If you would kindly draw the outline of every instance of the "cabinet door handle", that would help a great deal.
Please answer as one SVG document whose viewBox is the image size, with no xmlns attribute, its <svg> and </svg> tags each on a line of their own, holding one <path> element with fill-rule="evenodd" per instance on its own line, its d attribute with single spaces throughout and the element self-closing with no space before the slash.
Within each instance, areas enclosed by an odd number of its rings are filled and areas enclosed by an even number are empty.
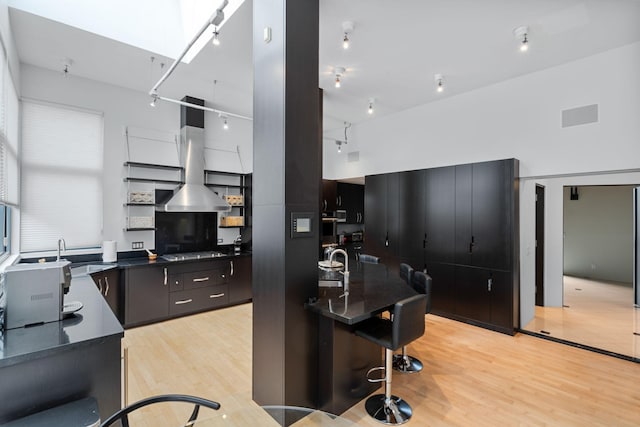
<svg viewBox="0 0 640 427">
<path fill-rule="evenodd" d="M 223 297 L 226 294 L 224 293 L 220 293 L 218 294 L 213 294 L 209 296 L 210 299 Z"/>
<path fill-rule="evenodd" d="M 204 282 L 209 280 L 209 277 L 203 277 L 201 278 L 195 278 L 194 277 L 193 282 Z"/>
<path fill-rule="evenodd" d="M 177 305 L 187 304 L 192 302 L 194 300 L 190 299 L 186 299 L 184 300 L 180 300 L 175 302 L 174 304 Z"/>
<path fill-rule="evenodd" d="M 487 281 L 488 288 L 487 288 L 490 293 L 492 289 L 492 280 L 490 277 Z"/>
<path fill-rule="evenodd" d="M 389 240 L 388 233 L 387 231 L 385 238 L 385 247 L 388 247 L 389 245 Z"/>
<path fill-rule="evenodd" d="M 326 199 L 324 200 L 323 201 L 323 207 L 324 205 L 323 210 L 326 211 L 327 209 L 327 203 Z"/>
<path fill-rule="evenodd" d="M 423 242 L 423 249 L 427 248 L 426 247 L 427 239 L 427 235 L 425 232 Z"/>
<path fill-rule="evenodd" d="M 108 296 L 109 288 L 110 290 L 108 279 L 105 275 L 104 280 L 105 278 L 106 289 L 104 295 L 105 297 Z"/>
<path fill-rule="evenodd" d="M 165 287 L 168 283 L 168 272 L 166 267 L 162 270 L 164 270 L 164 285 Z"/>
<path fill-rule="evenodd" d="M 103 293 L 102 280 L 100 277 L 98 280 L 99 290 L 101 294 Z"/>
<path fill-rule="evenodd" d="M 475 243 L 474 240 L 474 236 L 472 236 L 471 239 L 469 246 L 469 254 L 472 254 L 473 252 L 473 248 Z"/>
<path fill-rule="evenodd" d="M 234 274 L 234 266 L 233 261 L 230 261 L 230 275 L 233 276 Z"/>
</svg>

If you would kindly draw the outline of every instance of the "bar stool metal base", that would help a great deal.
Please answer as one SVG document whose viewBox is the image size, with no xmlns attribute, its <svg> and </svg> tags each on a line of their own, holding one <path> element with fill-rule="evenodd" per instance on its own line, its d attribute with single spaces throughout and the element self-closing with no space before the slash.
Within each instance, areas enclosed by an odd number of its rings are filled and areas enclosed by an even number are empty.
<svg viewBox="0 0 640 427">
<path fill-rule="evenodd" d="M 365 403 L 365 408 L 368 414 L 377 421 L 387 425 L 398 425 L 406 423 L 412 417 L 412 410 L 409 404 L 401 398 L 394 395 L 387 401 L 385 394 L 377 394 L 368 398 Z"/>
<path fill-rule="evenodd" d="M 399 354 L 393 356 L 393 369 L 403 372 L 408 373 L 414 373 L 419 372 L 423 369 L 423 365 L 421 361 L 414 357 L 406 355 Z"/>
</svg>

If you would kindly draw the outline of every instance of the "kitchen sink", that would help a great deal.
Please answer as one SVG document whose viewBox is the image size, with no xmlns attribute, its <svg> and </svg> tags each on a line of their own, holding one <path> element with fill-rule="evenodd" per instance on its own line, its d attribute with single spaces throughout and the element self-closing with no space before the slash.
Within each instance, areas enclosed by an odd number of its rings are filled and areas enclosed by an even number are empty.
<svg viewBox="0 0 640 427">
<path fill-rule="evenodd" d="M 116 264 L 87 264 L 83 265 L 76 266 L 71 268 L 72 277 L 77 277 L 86 276 L 96 272 L 104 271 L 105 270 L 116 267 Z"/>
</svg>

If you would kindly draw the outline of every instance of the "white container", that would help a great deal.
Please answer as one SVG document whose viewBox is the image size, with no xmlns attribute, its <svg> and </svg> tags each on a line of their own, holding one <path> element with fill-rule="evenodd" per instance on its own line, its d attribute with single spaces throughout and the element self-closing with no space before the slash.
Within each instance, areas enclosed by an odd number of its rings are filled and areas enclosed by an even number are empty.
<svg viewBox="0 0 640 427">
<path fill-rule="evenodd" d="M 110 240 L 103 242 L 103 262 L 117 262 L 117 242 Z"/>
</svg>

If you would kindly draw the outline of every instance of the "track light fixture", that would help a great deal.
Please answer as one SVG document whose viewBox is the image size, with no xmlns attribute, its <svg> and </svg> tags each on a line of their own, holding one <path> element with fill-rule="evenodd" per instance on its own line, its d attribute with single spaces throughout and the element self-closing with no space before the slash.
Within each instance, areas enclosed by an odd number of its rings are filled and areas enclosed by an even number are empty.
<svg viewBox="0 0 640 427">
<path fill-rule="evenodd" d="M 343 67 L 335 67 L 334 69 L 335 77 L 336 75 L 335 82 L 335 86 L 336 88 L 340 88 L 341 86 L 341 78 L 345 71 L 345 68 Z"/>
<path fill-rule="evenodd" d="M 347 141 L 336 140 L 337 150 L 338 153 L 341 153 L 341 148 L 342 144 L 347 144 Z"/>
<path fill-rule="evenodd" d="M 221 113 L 219 114 L 219 118 L 223 120 L 223 128 L 224 130 L 228 130 L 229 128 L 228 121 L 228 117 L 225 115 Z"/>
<path fill-rule="evenodd" d="M 220 46 L 219 33 L 216 26 L 214 29 L 212 43 L 215 46 Z"/>
<path fill-rule="evenodd" d="M 63 58 L 62 61 L 62 69 L 63 75 L 65 78 L 68 77 L 70 70 L 70 68 L 73 64 L 73 60 L 70 58 Z"/>
<path fill-rule="evenodd" d="M 374 111 L 373 104 L 374 106 L 374 98 L 369 98 L 368 110 L 367 111 L 369 115 L 372 115 Z"/>
<path fill-rule="evenodd" d="M 434 77 L 434 79 L 436 83 L 436 90 L 439 94 L 440 93 L 444 91 L 444 79 L 443 75 L 439 74 L 435 74 Z"/>
<path fill-rule="evenodd" d="M 342 23 L 342 26 L 344 34 L 343 41 L 343 45 L 342 45 L 345 50 L 349 48 L 350 44 L 349 34 L 353 31 L 354 27 L 354 23 L 351 21 L 346 21 Z"/>
<path fill-rule="evenodd" d="M 152 95 L 152 100 L 149 105 L 152 107 L 155 107 L 156 105 L 157 100 L 158 98 L 157 94 L 153 94 L 155 95 Z"/>
<path fill-rule="evenodd" d="M 525 53 L 528 49 L 529 43 L 528 37 L 529 31 L 527 26 L 523 26 L 516 28 L 513 32 L 515 37 L 520 41 L 520 51 Z"/>
</svg>

